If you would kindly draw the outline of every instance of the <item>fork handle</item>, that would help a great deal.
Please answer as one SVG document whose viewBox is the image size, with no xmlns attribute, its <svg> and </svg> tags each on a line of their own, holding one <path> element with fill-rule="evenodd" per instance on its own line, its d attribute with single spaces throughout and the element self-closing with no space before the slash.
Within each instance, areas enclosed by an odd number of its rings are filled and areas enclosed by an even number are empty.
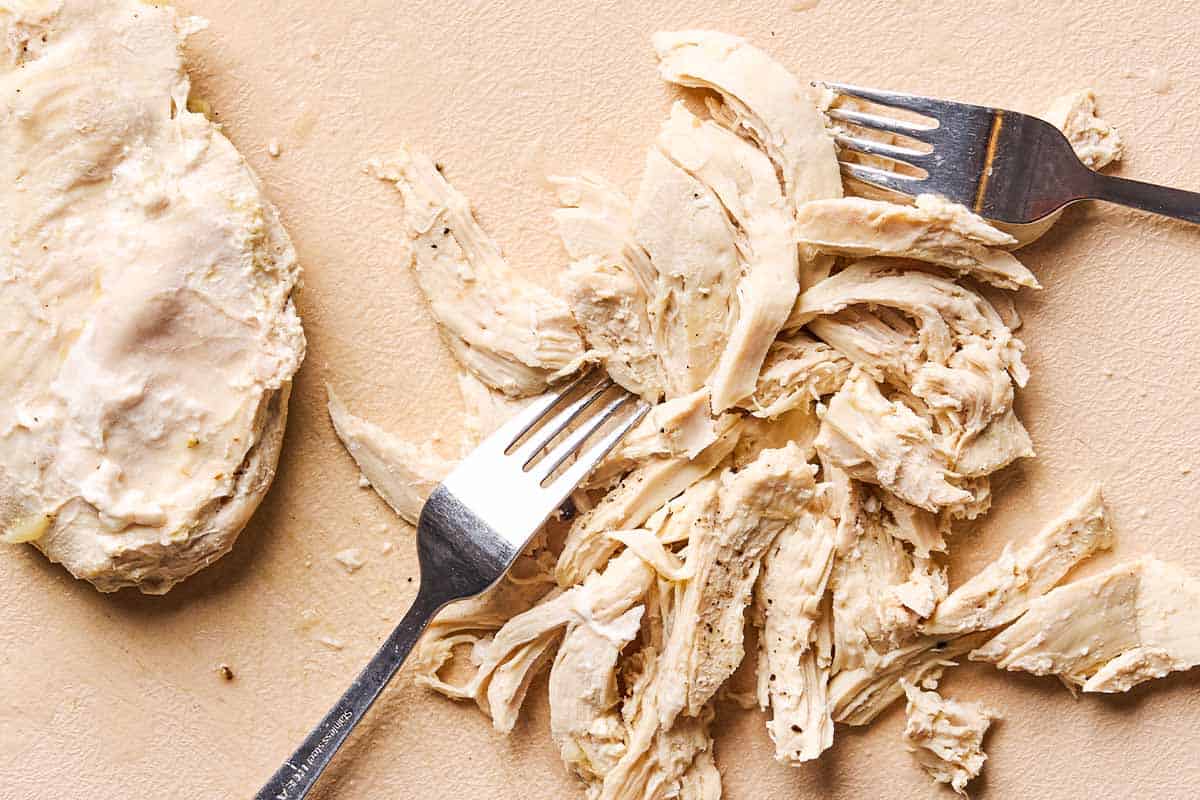
<svg viewBox="0 0 1200 800">
<path fill-rule="evenodd" d="M 303 742 L 256 794 L 254 800 L 303 800 L 345 740 L 401 666 L 432 618 L 448 600 L 426 589 L 423 581 L 421 589 L 409 610 L 379 650 L 339 700 L 308 735 Z"/>
<path fill-rule="evenodd" d="M 1195 223 L 1200 223 L 1200 193 L 1193 192 L 1092 172 L 1093 177 L 1087 196 L 1092 199 L 1103 200 Z"/>
</svg>

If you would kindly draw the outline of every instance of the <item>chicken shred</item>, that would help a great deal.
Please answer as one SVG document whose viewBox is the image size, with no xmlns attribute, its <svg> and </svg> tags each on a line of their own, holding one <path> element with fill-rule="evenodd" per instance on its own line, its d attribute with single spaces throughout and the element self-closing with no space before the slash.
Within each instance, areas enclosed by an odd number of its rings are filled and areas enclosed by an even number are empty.
<svg viewBox="0 0 1200 800">
<path fill-rule="evenodd" d="M 728 341 L 710 380 L 713 412 L 721 413 L 753 392 L 767 351 L 787 319 L 798 292 L 797 259 L 793 217 L 779 185 L 773 164 L 759 149 L 721 125 L 698 118 L 677 101 L 658 138 L 658 148 L 674 162 L 713 191 L 736 227 L 738 248 L 745 266 L 733 297 Z"/>
<path fill-rule="evenodd" d="M 415 527 L 426 498 L 455 465 L 439 456 L 428 442 L 418 446 L 350 413 L 331 387 L 327 387 L 329 413 L 338 437 L 354 459 L 364 477 L 375 491 L 403 519 Z"/>
<path fill-rule="evenodd" d="M 1031 602 L 1025 614 L 991 641 L 971 652 L 970 659 L 991 662 L 1001 669 L 1026 671 L 1036 675 L 1057 675 L 1066 685 L 1080 688 L 1085 692 L 1124 692 L 1141 682 L 1200 665 L 1200 626 L 1196 624 L 1195 610 L 1200 600 L 1200 582 L 1177 566 L 1151 558 L 1142 558 L 1059 587 Z"/>
<path fill-rule="evenodd" d="M 717 506 L 697 520 L 688 541 L 687 562 L 693 573 L 686 583 L 662 657 L 664 676 L 670 676 L 659 689 L 659 716 L 664 727 L 669 727 L 680 712 L 695 717 L 739 664 L 743 653 L 743 619 L 763 557 L 779 533 L 798 523 L 799 514 L 814 494 L 814 472 L 801 448 L 793 444 L 777 450 L 767 450 L 742 470 L 722 474 Z"/>
<path fill-rule="evenodd" d="M 1117 130 L 1107 121 L 1098 116 L 1095 94 L 1091 89 L 1085 89 L 1057 98 L 1044 118 L 1063 131 L 1079 159 L 1090 169 L 1099 170 L 1122 158 L 1124 151 L 1124 144 Z"/>
<path fill-rule="evenodd" d="M 914 206 L 856 197 L 811 201 L 797 210 L 797 233 L 800 242 L 822 252 L 853 257 L 882 256 L 913 259 L 938 265 L 963 275 L 969 275 L 1001 288 L 1038 287 L 1037 279 L 1016 257 L 1002 248 L 1017 244 L 1013 237 L 995 228 L 962 206 L 933 195 L 919 195 Z"/>
<path fill-rule="evenodd" d="M 411 257 L 416 276 L 447 346 L 462 365 L 488 385 L 511 396 L 526 396 L 542 392 L 551 382 L 580 368 L 585 351 L 566 303 L 545 290 L 517 276 L 508 265 L 494 240 L 479 226 L 465 197 L 448 183 L 427 156 L 403 148 L 393 159 L 369 161 L 368 171 L 380 179 L 393 183 L 404 199 L 404 216 L 411 240 Z"/>
<path fill-rule="evenodd" d="M 944 698 L 935 691 L 925 691 L 904 680 L 902 684 L 907 698 L 906 725 L 903 736 L 905 743 L 920 767 L 936 782 L 949 784 L 960 795 L 966 796 L 966 785 L 980 774 L 987 757 L 982 748 L 983 739 L 997 713 L 983 705 Z"/>
<path fill-rule="evenodd" d="M 955 635 L 998 627 L 1011 621 L 1024 613 L 1034 599 L 1043 595 L 1076 565 L 1093 554 L 1111 547 L 1112 535 L 1099 487 L 1093 487 L 1060 516 L 1017 549 L 1007 546 L 998 558 L 958 588 L 939 605 L 935 614 L 921 626 L 924 632 L 938 636 Z"/>
<path fill-rule="evenodd" d="M 767 728 L 775 747 L 775 758 L 782 763 L 796 764 L 816 758 L 833 743 L 833 723 L 827 697 L 832 657 L 832 612 L 823 600 L 833 566 L 836 541 L 836 522 L 828 512 L 828 497 L 801 512 L 796 524 L 785 529 L 768 552 L 755 590 L 752 620 L 759 629 L 759 651 L 757 669 L 759 707 L 772 710 Z"/>
</svg>

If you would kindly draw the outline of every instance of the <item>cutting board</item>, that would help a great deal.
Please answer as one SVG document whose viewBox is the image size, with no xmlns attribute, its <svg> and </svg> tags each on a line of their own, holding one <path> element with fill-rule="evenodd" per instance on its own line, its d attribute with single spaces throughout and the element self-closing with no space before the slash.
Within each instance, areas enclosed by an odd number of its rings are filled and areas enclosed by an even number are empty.
<svg viewBox="0 0 1200 800">
<path fill-rule="evenodd" d="M 336 440 L 323 405 L 327 381 L 359 415 L 409 436 L 454 445 L 460 404 L 449 361 L 404 261 L 398 195 L 361 172 L 364 160 L 408 144 L 437 158 L 521 272 L 548 284 L 565 260 L 550 228 L 546 172 L 594 169 L 635 192 L 644 155 L 674 95 L 657 77 L 649 36 L 659 29 L 710 27 L 747 36 L 805 78 L 836 79 L 1040 112 L 1061 92 L 1091 86 L 1128 143 L 1122 174 L 1200 190 L 1198 22 L 1187 0 L 954 3 L 868 0 L 620 2 L 178 0 L 212 24 L 188 44 L 195 89 L 260 176 L 294 240 L 306 272 L 298 303 L 309 338 L 308 359 L 298 376 L 278 478 L 232 554 L 163 597 L 99 594 L 25 546 L 0 552 L 0 799 L 249 798 L 357 672 L 413 598 L 417 573 L 412 532 L 357 480 L 356 468 Z M 959 581 L 1061 509 L 1093 481 L 1103 481 L 1120 539 L 1116 551 L 1086 569 L 1150 551 L 1200 575 L 1200 448 L 1194 420 L 1200 388 L 1200 229 L 1121 209 L 1096 206 L 1069 210 L 1051 234 L 1021 254 L 1046 287 L 1017 296 L 1033 379 L 1017 403 L 1040 453 L 997 479 L 995 511 L 952 541 L 951 582 Z M 987 702 L 1004 716 L 988 737 L 989 762 L 973 793 L 979 798 L 1194 797 L 1199 793 L 1200 670 L 1148 684 L 1124 696 L 1073 698 L 1059 683 L 970 663 L 947 673 L 946 695 Z M 497 735 L 476 708 L 418 690 L 403 672 L 337 760 L 314 796 L 323 800 L 452 800 L 583 797 L 549 741 L 544 678 L 534 686 L 522 721 L 508 738 Z M 715 748 L 730 800 L 802 798 L 923 798 L 940 795 L 902 746 L 903 708 L 895 706 L 868 729 L 838 728 L 833 751 L 798 770 L 775 764 L 760 713 L 722 705 Z M 368 563 L 351 575 L 333 557 L 347 547 L 362 548 Z"/>
</svg>

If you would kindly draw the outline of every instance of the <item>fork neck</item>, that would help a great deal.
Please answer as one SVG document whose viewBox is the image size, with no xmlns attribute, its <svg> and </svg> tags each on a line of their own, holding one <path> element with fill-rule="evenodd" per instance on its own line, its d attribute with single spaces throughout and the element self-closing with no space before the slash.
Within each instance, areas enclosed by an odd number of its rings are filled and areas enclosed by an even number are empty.
<svg viewBox="0 0 1200 800">
<path fill-rule="evenodd" d="M 1110 202 L 1195 223 L 1200 223 L 1200 193 L 1191 192 L 1093 172 L 1089 170 L 1089 177 L 1083 197 Z"/>
</svg>

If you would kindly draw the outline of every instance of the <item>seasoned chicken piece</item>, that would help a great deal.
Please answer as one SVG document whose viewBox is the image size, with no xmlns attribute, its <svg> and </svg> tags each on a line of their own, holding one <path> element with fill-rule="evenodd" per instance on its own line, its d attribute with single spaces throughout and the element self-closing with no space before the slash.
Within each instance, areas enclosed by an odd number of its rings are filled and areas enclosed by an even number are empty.
<svg viewBox="0 0 1200 800">
<path fill-rule="evenodd" d="M 1115 127 L 1097 115 L 1097 106 L 1093 90 L 1085 89 L 1058 98 L 1043 117 L 1062 130 L 1080 160 L 1091 169 L 1098 170 L 1120 159 L 1124 153 L 1124 144 Z"/>
<path fill-rule="evenodd" d="M 766 450 L 778 449 L 793 443 L 797 445 L 810 461 L 815 454 L 815 441 L 820 429 L 820 422 L 814 404 L 789 411 L 773 419 L 745 418 L 740 422 L 741 435 L 732 455 L 732 467 L 739 469 L 753 462 Z"/>
<path fill-rule="evenodd" d="M 759 705 L 772 710 L 767 729 L 774 743 L 776 760 L 784 763 L 797 764 L 816 758 L 833 744 L 833 724 L 827 697 L 832 655 L 831 609 L 822 602 L 833 566 L 836 538 L 836 523 L 827 511 L 828 498 L 823 498 L 801 512 L 795 524 L 784 529 L 766 555 L 755 592 L 752 620 L 760 630 L 757 672 Z"/>
<path fill-rule="evenodd" d="M 629 474 L 591 510 L 576 519 L 568 533 L 556 570 L 560 586 L 570 586 L 583 580 L 592 570 L 600 568 L 619 547 L 619 543 L 604 534 L 608 531 L 635 528 L 641 525 L 657 510 L 712 470 L 733 450 L 739 435 L 737 421 L 732 415 L 723 418 L 718 429 L 718 438 L 693 459 L 678 456 L 652 458 Z"/>
<path fill-rule="evenodd" d="M 564 295 L 590 349 L 590 354 L 598 359 L 615 382 L 652 403 L 657 402 L 664 394 L 664 382 L 658 358 L 655 352 L 646 295 L 627 268 L 598 256 L 590 256 L 573 262 L 562 277 Z"/>
<path fill-rule="evenodd" d="M 584 348 L 566 303 L 540 287 L 520 278 L 511 270 L 493 239 L 479 226 L 465 197 L 446 181 L 428 157 L 403 148 L 395 158 L 368 162 L 369 173 L 394 184 L 404 199 L 405 222 L 411 239 L 411 257 L 416 276 L 447 346 L 463 366 L 490 386 L 514 397 L 542 393 L 550 382 L 576 371 L 584 360 Z"/>
<path fill-rule="evenodd" d="M 448 657 L 445 646 L 421 659 L 421 670 L 434 678 L 423 682 L 448 696 L 474 700 L 485 713 L 489 713 L 497 731 L 511 732 L 529 683 L 539 668 L 546 663 L 564 632 L 583 626 L 602 639 L 626 643 L 636 635 L 640 616 L 628 615 L 649 588 L 654 572 L 633 551 L 627 551 L 612 561 L 603 572 L 592 573 L 583 584 L 565 591 L 551 590 L 537 605 L 509 619 L 490 641 L 482 641 L 476 646 L 478 665 L 474 673 L 464 684 L 456 685 L 444 682 L 436 676 Z M 560 718 L 564 740 L 570 727 L 569 718 L 584 711 L 575 707 Z M 563 673 L 562 681 L 575 680 Z M 496 675 L 504 676 L 498 683 Z"/>
<path fill-rule="evenodd" d="M 557 639 L 557 630 L 542 638 L 536 636 L 511 648 L 506 659 L 492 665 L 488 675 L 480 672 L 486 650 L 490 645 L 494 636 L 507 622 L 559 593 L 553 582 L 515 579 L 511 574 L 482 595 L 452 604 L 431 623 L 408 662 L 416 683 L 452 698 L 474 700 L 492 719 L 497 730 L 510 731 L 515 721 L 530 681 L 552 653 L 552 646 Z M 441 678 L 440 672 L 455 659 L 456 650 L 466 650 L 471 660 L 472 677 L 461 683 L 452 683 Z M 525 571 L 536 556 L 522 555 L 517 568 Z"/>
<path fill-rule="evenodd" d="M 863 306 L 850 306 L 831 315 L 818 317 L 808 322 L 807 329 L 841 356 L 860 368 L 878 382 L 887 382 L 897 386 L 911 385 L 912 377 L 924 362 L 916 327 L 903 315 L 889 309 L 878 308 L 873 311 Z"/>
<path fill-rule="evenodd" d="M 943 507 L 966 500 L 971 495 L 951 482 L 950 454 L 944 450 L 927 421 L 902 404 L 885 399 L 874 382 L 857 368 L 830 401 L 816 445 L 822 456 L 857 479 L 882 486 L 912 505 L 934 512 Z"/>
<path fill-rule="evenodd" d="M 798 515 L 814 494 L 813 470 L 801 449 L 793 444 L 781 449 L 764 451 L 754 462 L 736 473 L 729 471 L 722 475 L 718 510 L 710 525 L 698 524 L 688 540 L 687 563 L 693 574 L 686 582 L 662 656 L 664 681 L 658 695 L 660 723 L 669 728 L 680 712 L 695 717 L 742 660 L 744 614 L 765 553 L 781 532 L 798 523 Z"/>
<path fill-rule="evenodd" d="M 703 388 L 693 393 L 663 402 L 653 407 L 642 421 L 628 434 L 615 451 L 615 458 L 632 466 L 654 456 L 681 456 L 691 459 L 697 456 L 717 439 L 717 421 L 709 413 L 709 389 Z M 727 425 L 729 420 L 722 420 L 721 425 Z"/>
<path fill-rule="evenodd" d="M 800 242 L 822 252 L 853 257 L 882 256 L 913 259 L 938 265 L 964 275 L 970 275 L 993 285 L 1009 289 L 1040 286 L 1033 274 L 1010 253 L 1001 248 L 1017 243 L 1013 237 L 993 227 L 963 206 L 932 195 L 919 195 L 912 205 L 855 197 L 811 201 L 800 207 L 796 215 L 796 231 Z"/>
<path fill-rule="evenodd" d="M 987 757 L 982 748 L 983 739 L 992 721 L 998 717 L 997 713 L 978 703 L 963 702 L 944 698 L 934 691 L 925 691 L 906 681 L 902 681 L 907 700 L 906 723 L 903 738 L 920 767 L 936 782 L 949 784 L 960 795 L 966 796 L 966 785 L 980 774 Z"/>
<path fill-rule="evenodd" d="M 940 604 L 934 614 L 922 627 L 924 632 L 937 636 L 955 635 L 998 627 L 1011 621 L 1024 613 L 1031 603 L 1059 582 L 1078 563 L 1095 553 L 1112 547 L 1112 535 L 1099 487 L 1089 490 L 1064 513 L 1015 550 L 1008 544 L 997 559 L 959 587 Z"/>
<path fill-rule="evenodd" d="M 425 501 L 431 492 L 455 465 L 436 453 L 428 442 L 419 446 L 406 441 L 365 420 L 352 415 L 331 388 L 327 386 L 329 415 L 338 436 L 371 486 L 400 517 L 410 524 L 416 525 Z"/>
<path fill-rule="evenodd" d="M 625 753 L 625 732 L 617 706 L 620 698 L 617 686 L 617 660 L 623 648 L 638 635 L 644 608 L 638 602 L 650 587 L 653 576 L 635 563 L 640 556 L 628 549 L 610 563 L 604 574 L 614 571 L 616 579 L 606 589 L 615 596 L 607 598 L 599 590 L 586 604 L 576 603 L 583 621 L 570 622 L 550 673 L 549 686 L 551 733 L 568 768 L 594 790 Z M 594 577 L 588 580 L 597 587 L 602 579 Z"/>
<path fill-rule="evenodd" d="M 1014 385 L 1023 385 L 1029 376 L 1021 358 L 1024 346 L 1005 326 L 993 307 L 978 295 L 946 279 L 920 270 L 900 267 L 890 259 L 866 259 L 851 266 L 807 292 L 799 299 L 793 323 L 806 323 L 856 305 L 881 306 L 873 314 L 880 319 L 870 327 L 861 346 L 847 351 L 851 358 L 867 361 L 865 369 L 878 375 L 925 404 L 921 414 L 936 423 L 952 459 L 995 419 L 1011 409 Z M 841 326 L 834 334 L 853 343 L 859 339 L 856 333 Z M 897 317 L 896 311 L 914 318 L 916 327 Z M 821 333 L 829 333 L 818 324 Z"/>
<path fill-rule="evenodd" d="M 678 101 L 658 136 L 658 145 L 663 153 L 713 191 L 736 226 L 744 271 L 737 284 L 727 345 L 711 378 L 713 412 L 720 413 L 752 393 L 767 351 L 791 312 L 798 290 L 797 268 L 798 258 L 791 210 L 781 191 L 774 165 L 761 151 L 723 126 L 697 117 Z"/>
<path fill-rule="evenodd" d="M 757 417 L 773 418 L 797 408 L 807 407 L 820 397 L 837 392 L 849 374 L 850 362 L 837 350 L 802 333 L 793 333 L 786 337 L 775 340 L 769 348 L 761 369 L 754 392 L 739 404 Z"/>
<path fill-rule="evenodd" d="M 872 666 L 837 672 L 829 682 L 829 701 L 835 722 L 858 726 L 869 724 L 883 711 L 904 694 L 900 679 L 925 687 L 936 686 L 946 668 L 957 665 L 955 659 L 965 655 L 974 648 L 987 641 L 990 634 L 985 632 L 958 638 L 943 639 L 921 636 L 900 648 L 888 652 Z"/>
<path fill-rule="evenodd" d="M 580 259 L 596 255 L 606 261 L 617 263 L 627 269 L 645 296 L 652 297 L 655 292 L 657 275 L 647 253 L 638 243 L 634 234 L 632 205 L 619 188 L 597 175 L 586 173 L 577 177 L 553 176 L 549 180 L 556 188 L 561 207 L 552 213 L 563 245 L 572 259 Z"/>
<path fill-rule="evenodd" d="M 1021 458 L 1030 458 L 1035 455 L 1032 440 L 1027 430 L 1011 408 L 1006 412 L 997 416 L 973 439 L 962 448 L 954 464 L 955 471 L 965 477 L 982 477 L 1005 467 Z"/>
<path fill-rule="evenodd" d="M 653 643 L 635 655 L 637 671 L 629 683 L 630 688 L 622 706 L 622 715 L 627 732 L 626 752 L 605 777 L 599 792 L 593 795 L 598 800 L 648 800 L 674 798 L 685 800 L 718 800 L 721 796 L 721 780 L 712 758 L 713 743 L 709 730 L 713 716 L 712 706 L 707 706 L 695 717 L 680 717 L 669 727 L 660 724 L 658 688 L 664 678 L 662 657 Z"/>
<path fill-rule="evenodd" d="M 733 297 L 740 273 L 735 232 L 716 195 L 709 188 L 668 159 L 657 148 L 650 149 L 634 213 L 636 237 L 649 254 L 658 277 L 649 312 L 662 365 L 668 398 L 689 393 L 703 387 L 716 367 L 727 341 Z"/>
<path fill-rule="evenodd" d="M 624 732 L 618 707 L 620 699 L 616 681 L 617 660 L 623 647 L 637 635 L 643 608 L 636 605 L 615 621 L 614 626 L 623 636 L 617 637 L 601 635 L 588 626 L 576 626 L 565 635 L 551 670 L 549 684 L 551 731 L 566 766 L 589 786 L 597 786 L 625 753 Z"/>
<path fill-rule="evenodd" d="M 929 615 L 948 590 L 944 570 L 925 558 L 914 558 L 902 541 L 892 536 L 883 523 L 880 504 L 862 485 L 852 481 L 840 494 L 841 506 L 833 511 L 839 518 L 837 528 L 837 556 L 833 564 L 831 579 L 834 651 L 833 671 L 837 672 L 872 666 L 891 651 L 896 650 L 916 637 L 920 621 Z"/>
<path fill-rule="evenodd" d="M 899 648 L 886 653 L 873 665 L 838 672 L 829 684 L 834 720 L 856 725 L 867 723 L 903 693 L 897 681 L 902 677 L 915 684 L 935 683 L 944 668 L 953 664 L 952 660 L 986 643 L 994 629 L 1021 615 L 1035 599 L 1045 593 L 1078 562 L 1110 545 L 1110 534 L 1098 492 L 1089 492 L 1068 510 L 1016 551 L 1006 550 L 999 558 L 942 600 L 930 621 L 921 627 L 924 633 Z"/>
<path fill-rule="evenodd" d="M 658 32 L 653 42 L 660 61 L 659 72 L 664 79 L 683 86 L 713 90 L 720 95 L 722 103 L 708 102 L 711 115 L 730 129 L 748 134 L 772 160 L 783 179 L 784 193 L 792 213 L 805 201 L 842 197 L 842 183 L 835 149 L 823 112 L 829 98 L 817 89 L 796 79 L 786 68 L 741 38 L 711 31 Z M 828 275 L 834 259 L 805 248 L 800 255 L 799 284 L 802 291 Z"/>
<path fill-rule="evenodd" d="M 946 363 L 954 352 L 956 340 L 978 337 L 998 352 L 1000 362 L 1019 386 L 1023 386 L 1028 376 L 1021 359 L 1023 345 L 1004 324 L 996 310 L 980 296 L 947 279 L 886 258 L 875 258 L 859 261 L 801 295 L 788 327 L 800 327 L 822 316 L 834 314 L 852 305 L 881 306 L 898 310 L 914 318 L 918 327 L 917 334 L 928 358 L 939 363 Z"/>
<path fill-rule="evenodd" d="M 1200 630 L 1195 611 L 1200 605 L 1200 581 L 1174 565 L 1150 558 L 1142 558 L 1057 588 L 1030 603 L 1027 612 L 995 638 L 969 654 L 972 660 L 994 662 L 1000 669 L 1025 671 L 1038 675 L 1057 675 L 1063 682 L 1087 692 L 1124 692 L 1141 682 L 1200 665 Z"/>
<path fill-rule="evenodd" d="M 811 200 L 842 197 L 842 183 L 835 148 L 822 111 L 824 101 L 818 89 L 799 80 L 768 55 L 739 37 L 712 31 L 690 30 L 656 33 L 652 40 L 659 59 L 659 71 L 664 80 L 684 86 L 714 90 L 721 95 L 730 127 L 743 130 L 760 145 L 782 173 L 786 195 L 794 209 Z"/>
</svg>

